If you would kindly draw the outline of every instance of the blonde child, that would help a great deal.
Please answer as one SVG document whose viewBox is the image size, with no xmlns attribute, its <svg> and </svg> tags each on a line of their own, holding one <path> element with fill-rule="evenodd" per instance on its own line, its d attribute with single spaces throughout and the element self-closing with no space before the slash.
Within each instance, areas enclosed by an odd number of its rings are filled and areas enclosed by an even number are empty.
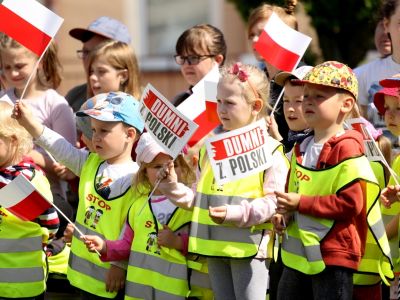
<svg viewBox="0 0 400 300">
<path fill-rule="evenodd" d="M 0 253 L 1 257 L 0 264 L 0 299 L 14 298 L 39 299 L 46 289 L 46 261 L 44 252 L 47 242 L 53 238 L 58 229 L 59 223 L 57 213 L 52 206 L 35 219 L 31 221 L 24 221 L 5 208 L 0 206 L 0 240 L 1 248 Z M 33 147 L 32 139 L 27 131 L 16 122 L 11 116 L 13 107 L 5 102 L 0 102 L 0 187 L 4 186 L 22 173 L 38 190 L 51 201 L 52 197 L 49 184 L 43 172 L 27 155 Z"/>
<path fill-rule="evenodd" d="M 134 143 L 138 138 L 144 127 L 138 108 L 139 104 L 136 99 L 126 93 L 109 93 L 96 96 L 90 99 L 94 102 L 93 108 L 79 112 L 77 116 L 90 116 L 91 125 L 93 133 L 92 141 L 95 152 L 93 153 L 75 147 L 58 134 L 41 124 L 30 113 L 23 101 L 16 103 L 14 116 L 27 130 L 36 139 L 36 143 L 50 152 L 59 161 L 80 177 L 79 192 L 79 202 L 75 225 L 85 234 L 93 234 L 101 236 L 107 239 L 117 239 L 127 216 L 128 210 L 134 199 L 130 186 L 132 179 L 138 168 L 137 164 L 132 160 L 130 155 Z M 125 273 L 120 267 L 101 262 L 98 256 L 87 251 L 85 245 L 79 238 L 79 234 L 75 231 L 73 236 L 68 270 L 67 275 L 71 284 L 81 290 L 83 299 L 92 299 L 115 298 L 118 290 L 125 280 Z"/>
<path fill-rule="evenodd" d="M 276 207 L 276 199 L 273 193 L 275 189 L 284 190 L 287 168 L 286 159 L 281 150 L 281 145 L 274 139 L 267 137 L 267 143 L 272 143 L 275 149 L 272 154 L 272 166 L 263 172 L 232 182 L 221 185 L 216 184 L 209 160 L 205 154 L 205 147 L 200 151 L 199 170 L 200 177 L 197 183 L 197 194 L 195 198 L 175 201 L 178 206 L 189 209 L 194 208 L 189 240 L 189 252 L 201 255 L 207 256 L 208 268 L 211 284 L 216 299 L 265 299 L 268 273 L 265 262 L 266 256 L 266 245 L 269 240 L 268 232 L 256 227 L 268 221 L 275 211 Z M 264 112 L 270 87 L 264 73 L 255 66 L 237 64 L 221 68 L 221 75 L 217 91 L 218 115 L 222 125 L 215 133 L 233 130 L 246 126 L 265 116 Z"/>
<path fill-rule="evenodd" d="M 174 57 L 177 64 L 181 66 L 181 72 L 184 79 L 190 86 L 188 90 L 175 96 L 172 102 L 176 107 L 192 94 L 191 88 L 199 82 L 216 64 L 223 65 L 226 57 L 227 48 L 223 33 L 217 28 L 209 24 L 198 24 L 184 31 L 177 40 L 176 47 L 176 54 Z"/>
<path fill-rule="evenodd" d="M 39 119 L 41 123 L 55 131 L 67 139 L 70 143 L 74 143 L 76 139 L 76 133 L 74 117 L 72 111 L 64 97 L 63 97 L 54 90 L 59 87 L 61 81 L 60 70 L 60 64 L 57 55 L 57 46 L 52 42 L 46 52 L 26 91 L 24 98 L 25 103 L 31 108 L 35 116 Z M 0 101 L 5 101 L 13 105 L 21 96 L 30 75 L 34 71 L 34 67 L 38 59 L 38 56 L 17 42 L 6 35 L 0 34 L 0 57 L 3 74 L 8 84 L 9 88 L 0 94 Z M 66 183 L 61 180 L 53 169 L 54 165 L 54 161 L 40 147 L 36 147 L 30 154 L 36 164 L 45 171 L 50 182 L 55 204 L 62 209 L 65 214 L 72 218 L 72 208 L 66 200 Z M 62 222 L 61 227 L 65 227 L 67 223 L 65 219 L 61 217 Z"/>
<path fill-rule="evenodd" d="M 288 193 L 276 192 L 278 203 L 277 213 L 272 220 L 277 231 L 283 230 L 283 224 L 288 225 L 287 232 L 288 238 L 283 238 L 282 257 L 284 268 L 282 276 L 279 282 L 278 299 L 352 299 L 353 273 L 358 269 L 365 246 L 368 226 L 372 227 L 369 217 L 367 227 L 367 212 L 376 220 L 376 228 L 383 229 L 380 211 L 374 205 L 379 194 L 379 187 L 367 159 L 364 155 L 364 148 L 361 134 L 352 130 L 344 131 L 343 122 L 352 111 L 357 99 L 357 80 L 351 69 L 339 62 L 329 61 L 314 67 L 301 82 L 305 84 L 303 106 L 304 118 L 315 133 L 295 146 L 291 162 L 291 169 L 288 181 Z M 386 234 L 374 231 L 376 238 L 386 241 L 384 246 L 388 246 Z M 285 224 L 281 214 L 285 215 Z"/>
<path fill-rule="evenodd" d="M 139 100 L 141 94 L 140 81 L 140 76 L 138 64 L 136 56 L 131 47 L 127 44 L 117 41 L 107 41 L 100 44 L 90 52 L 88 65 L 89 71 L 87 80 L 88 84 L 88 99 L 100 93 L 121 91 L 132 95 Z"/>
<path fill-rule="evenodd" d="M 125 299 L 165 299 L 169 297 L 176 299 L 185 299 L 189 291 L 188 278 L 186 263 L 188 228 L 191 218 L 191 212 L 179 208 L 167 199 L 177 195 L 161 193 L 156 186 L 158 171 L 172 160 L 148 133 L 144 133 L 141 137 L 136 148 L 137 162 L 140 166 L 139 170 L 135 178 L 133 188 L 135 201 L 129 211 L 129 215 L 122 239 L 114 241 L 104 240 L 97 236 L 85 236 L 87 248 L 91 251 L 98 250 L 102 255 L 102 261 L 129 259 L 125 295 Z M 174 177 L 173 182 L 165 183 L 170 186 L 180 185 L 189 198 L 194 196 L 192 190 L 184 185 L 191 185 L 195 179 L 194 173 L 181 155 L 176 158 L 173 168 Z M 177 184 L 177 178 L 183 181 Z"/>
</svg>

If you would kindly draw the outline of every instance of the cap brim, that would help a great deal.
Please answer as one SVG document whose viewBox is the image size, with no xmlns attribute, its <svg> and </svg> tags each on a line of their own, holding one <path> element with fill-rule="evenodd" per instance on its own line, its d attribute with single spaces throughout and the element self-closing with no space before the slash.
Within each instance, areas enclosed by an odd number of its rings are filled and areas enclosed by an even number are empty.
<svg viewBox="0 0 400 300">
<path fill-rule="evenodd" d="M 384 115 L 385 114 L 384 103 L 385 102 L 384 97 L 385 95 L 397 97 L 399 96 L 400 87 L 398 86 L 394 87 L 384 87 L 374 94 L 374 100 L 373 102 L 378 111 L 381 115 Z"/>
<path fill-rule="evenodd" d="M 382 87 L 393 88 L 400 88 L 400 78 L 394 77 L 390 78 L 387 78 L 380 81 L 379 83 Z"/>
<path fill-rule="evenodd" d="M 83 42 L 87 42 L 90 39 L 95 35 L 98 35 L 103 37 L 107 39 L 112 39 L 112 37 L 110 37 L 98 32 L 86 29 L 80 28 L 76 28 L 69 31 L 70 36 Z"/>
<path fill-rule="evenodd" d="M 281 86 L 284 86 L 285 83 L 288 78 L 292 76 L 295 78 L 295 77 L 292 73 L 288 72 L 280 72 L 275 76 L 274 81 L 275 83 Z"/>
<path fill-rule="evenodd" d="M 69 35 L 76 39 L 81 40 L 79 41 L 85 42 L 87 41 L 95 35 L 95 33 L 86 29 L 80 28 L 76 28 L 69 31 Z"/>
</svg>

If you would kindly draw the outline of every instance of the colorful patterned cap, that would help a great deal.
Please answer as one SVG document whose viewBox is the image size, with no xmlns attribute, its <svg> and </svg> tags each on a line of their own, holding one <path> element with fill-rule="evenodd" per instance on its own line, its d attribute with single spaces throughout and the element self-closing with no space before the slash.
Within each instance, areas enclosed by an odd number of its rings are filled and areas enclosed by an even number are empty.
<svg viewBox="0 0 400 300">
<path fill-rule="evenodd" d="M 349 92 L 357 99 L 358 93 L 358 82 L 356 77 L 354 73 L 351 68 L 344 64 L 336 61 L 327 61 L 316 66 L 310 71 L 306 75 L 303 79 L 298 82 L 304 83 L 308 83 L 332 87 L 345 90 Z"/>
<path fill-rule="evenodd" d="M 87 100 L 82 110 L 77 112 L 75 116 L 84 117 L 88 116 L 101 121 L 110 122 L 122 122 L 136 128 L 141 133 L 143 132 L 144 124 L 139 111 L 139 101 L 129 94 L 121 92 L 112 92 L 106 93 L 99 94 Z"/>
</svg>

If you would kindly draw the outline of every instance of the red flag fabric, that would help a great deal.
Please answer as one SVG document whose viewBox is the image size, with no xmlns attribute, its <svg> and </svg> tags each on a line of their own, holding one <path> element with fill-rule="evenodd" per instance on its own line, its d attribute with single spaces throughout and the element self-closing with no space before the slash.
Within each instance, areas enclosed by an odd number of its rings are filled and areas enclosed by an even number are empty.
<svg viewBox="0 0 400 300">
<path fill-rule="evenodd" d="M 210 132 L 220 124 L 220 122 L 217 113 L 217 101 L 216 103 L 217 86 L 219 79 L 219 73 L 218 66 L 216 66 L 207 74 L 206 74 L 202 80 L 192 88 L 193 94 L 177 107 L 177 109 L 191 120 L 193 120 L 199 127 L 188 142 L 188 146 L 192 147 Z"/>
<path fill-rule="evenodd" d="M 22 174 L 20 174 L 14 179 L 9 183 L 0 189 L 0 205 L 8 210 L 15 215 L 24 220 L 30 221 L 36 218 L 40 215 L 46 210 L 51 207 L 51 203 L 46 200 L 37 190 L 33 184 Z"/>
<path fill-rule="evenodd" d="M 308 47 L 311 41 L 310 37 L 293 29 L 287 25 L 274 13 L 270 17 L 257 41 L 253 45 L 255 50 L 269 63 L 278 69 L 281 70 L 290 72 L 294 70 Z"/>
<path fill-rule="evenodd" d="M 0 0 L 0 31 L 8 35 L 39 56 L 45 51 L 48 45 L 59 29 L 63 21 L 63 19 L 35 0 Z"/>
</svg>

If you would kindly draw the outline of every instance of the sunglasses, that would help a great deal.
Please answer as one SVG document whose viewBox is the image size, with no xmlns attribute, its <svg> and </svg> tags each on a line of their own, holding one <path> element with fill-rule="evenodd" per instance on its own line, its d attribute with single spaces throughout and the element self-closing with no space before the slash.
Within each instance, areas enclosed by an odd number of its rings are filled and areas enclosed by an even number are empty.
<svg viewBox="0 0 400 300">
<path fill-rule="evenodd" d="M 175 60 L 178 65 L 182 65 L 186 62 L 185 61 L 190 65 L 196 65 L 200 63 L 203 60 L 207 58 L 213 57 L 216 55 L 201 55 L 203 56 L 193 55 L 186 56 L 178 55 L 174 55 Z"/>
</svg>

